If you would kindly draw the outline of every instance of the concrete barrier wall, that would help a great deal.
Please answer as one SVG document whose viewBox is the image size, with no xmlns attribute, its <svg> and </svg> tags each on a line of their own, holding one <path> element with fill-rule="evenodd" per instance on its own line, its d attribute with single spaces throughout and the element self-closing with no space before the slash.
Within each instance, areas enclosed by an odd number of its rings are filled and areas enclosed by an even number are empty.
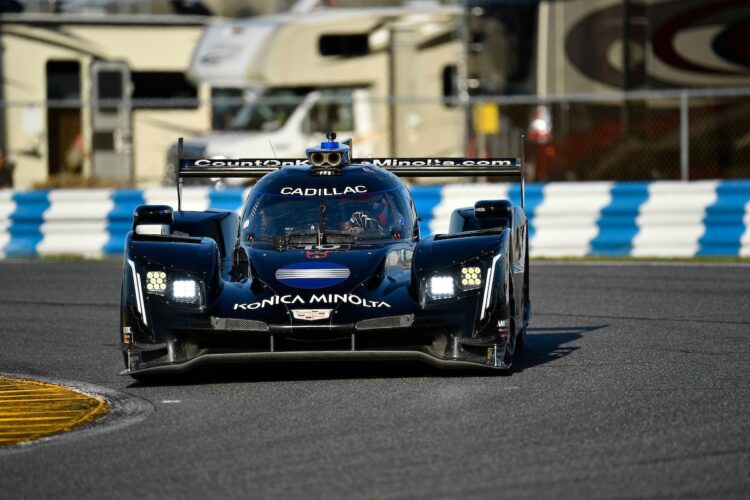
<svg viewBox="0 0 750 500">
<path fill-rule="evenodd" d="M 686 183 L 666 181 L 662 182 L 605 182 L 528 184 L 526 195 L 526 205 L 531 223 L 531 256 L 651 256 L 674 257 L 699 256 L 750 256 L 750 181 L 705 181 Z M 63 190 L 24 192 L 0 190 L 0 257 L 15 257 L 71 254 L 93 257 L 121 254 L 125 235 L 130 228 L 134 208 L 143 203 L 176 205 L 176 193 L 174 187 L 142 190 Z M 422 220 L 422 234 L 446 231 L 452 209 L 471 205 L 479 199 L 509 198 L 516 203 L 520 202 L 519 186 L 507 184 L 453 184 L 442 186 L 421 186 L 411 189 Z M 214 190 L 206 188 L 185 188 L 183 206 L 191 211 L 212 208 L 239 210 L 248 190 L 233 188 Z"/>
</svg>

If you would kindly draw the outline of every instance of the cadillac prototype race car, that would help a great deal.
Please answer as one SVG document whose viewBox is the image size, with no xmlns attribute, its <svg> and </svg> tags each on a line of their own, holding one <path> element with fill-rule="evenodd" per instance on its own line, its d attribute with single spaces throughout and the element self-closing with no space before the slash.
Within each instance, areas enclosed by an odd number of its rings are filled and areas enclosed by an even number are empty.
<svg viewBox="0 0 750 500">
<path fill-rule="evenodd" d="M 420 360 L 439 367 L 482 367 L 507 371 L 523 345 L 530 316 L 527 218 L 523 208 L 523 163 L 521 159 L 485 159 L 429 158 L 352 160 L 351 141 L 337 142 L 331 133 L 323 143 L 306 151 L 307 159 L 185 159 L 180 155 L 177 173 L 178 210 L 162 205 L 142 205 L 135 209 L 132 231 L 127 234 L 121 297 L 121 343 L 127 374 L 139 379 L 157 373 L 181 372 L 207 362 L 255 362 L 341 360 Z M 521 207 L 506 200 L 484 200 L 452 212 L 449 232 L 421 238 L 415 203 L 400 177 L 484 176 L 509 178 L 521 182 Z M 231 177 L 258 178 L 240 212 L 215 210 L 182 211 L 181 190 L 183 178 L 212 178 Z"/>
</svg>

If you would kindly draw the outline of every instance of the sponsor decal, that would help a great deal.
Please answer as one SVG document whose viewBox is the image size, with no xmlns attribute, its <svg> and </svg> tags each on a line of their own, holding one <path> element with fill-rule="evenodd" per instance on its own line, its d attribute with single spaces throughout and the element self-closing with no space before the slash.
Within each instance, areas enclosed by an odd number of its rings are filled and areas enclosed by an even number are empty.
<svg viewBox="0 0 750 500">
<path fill-rule="evenodd" d="M 296 309 L 292 310 L 293 318 L 300 320 L 313 321 L 325 319 L 329 319 L 332 309 Z"/>
<path fill-rule="evenodd" d="M 355 186 L 346 186 L 342 188 L 336 187 L 325 187 L 321 188 L 307 187 L 282 187 L 279 193 L 283 195 L 296 196 L 312 197 L 323 196 L 340 196 L 349 194 L 366 193 L 368 192 L 367 187 L 363 185 L 359 185 Z"/>
<path fill-rule="evenodd" d="M 126 344 L 130 344 L 132 341 L 132 328 L 128 326 L 127 327 L 123 327 L 123 343 Z"/>
<path fill-rule="evenodd" d="M 450 158 L 365 158 L 352 160 L 352 163 L 361 163 L 372 164 L 379 167 L 408 166 L 439 166 L 450 167 L 473 166 L 512 166 L 516 164 L 514 159 L 502 158 L 478 159 Z M 196 160 L 183 160 L 183 166 L 187 168 L 194 167 L 266 167 L 277 168 L 287 166 L 311 166 L 310 162 L 306 159 L 217 159 L 208 159 L 204 158 Z M 356 193 L 362 191 L 352 191 Z"/>
<path fill-rule="evenodd" d="M 322 244 L 320 245 L 314 244 L 295 245 L 294 248 L 297 248 L 308 251 L 319 251 L 326 252 L 340 250 L 349 250 L 350 245 L 334 244 Z"/>
<path fill-rule="evenodd" d="M 276 270 L 275 275 L 276 279 L 284 285 L 297 288 L 314 289 L 324 288 L 334 286 L 344 282 L 351 274 L 349 269 L 345 266 L 337 263 L 323 262 L 302 262 L 284 266 Z"/>
<path fill-rule="evenodd" d="M 311 165 L 306 159 L 243 159 L 237 160 L 215 159 L 200 159 L 188 164 L 188 166 L 205 167 L 277 167 L 299 165 Z"/>
<path fill-rule="evenodd" d="M 241 44 L 216 44 L 212 46 L 209 46 L 204 54 L 200 56 L 199 60 L 201 64 L 208 66 L 214 66 L 224 64 L 237 57 L 241 52 L 243 48 Z"/>
<path fill-rule="evenodd" d="M 317 260 L 327 258 L 329 253 L 328 251 L 307 251 L 306 254 L 306 258 L 314 260 Z"/>
<path fill-rule="evenodd" d="M 275 295 L 261 301 L 249 303 L 235 303 L 233 309 L 236 310 L 256 310 L 276 306 L 281 304 L 288 305 L 294 305 L 298 304 L 303 305 L 324 304 L 324 305 L 345 303 L 368 308 L 390 308 L 391 306 L 386 302 L 366 299 L 354 294 L 312 294 L 308 300 L 298 295 Z"/>
<path fill-rule="evenodd" d="M 417 159 L 413 158 L 375 158 L 367 161 L 379 167 L 406 166 L 444 166 L 448 167 L 475 166 L 514 166 L 514 161 L 510 159 L 489 159 L 485 160 L 450 158 L 421 158 Z"/>
</svg>

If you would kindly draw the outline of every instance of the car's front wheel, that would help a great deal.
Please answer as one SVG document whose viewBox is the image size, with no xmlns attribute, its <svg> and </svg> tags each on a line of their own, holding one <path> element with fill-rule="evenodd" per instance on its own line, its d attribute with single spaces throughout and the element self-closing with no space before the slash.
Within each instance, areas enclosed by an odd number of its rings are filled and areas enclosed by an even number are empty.
<svg viewBox="0 0 750 500">
<path fill-rule="evenodd" d="M 515 333 L 516 329 L 514 311 L 515 304 L 514 300 L 512 282 L 509 268 L 506 266 L 505 272 L 504 295 L 504 303 L 507 304 L 508 313 L 507 336 L 504 343 L 502 355 L 499 363 L 499 367 L 504 370 L 510 370 L 516 353 L 517 337 Z"/>
</svg>

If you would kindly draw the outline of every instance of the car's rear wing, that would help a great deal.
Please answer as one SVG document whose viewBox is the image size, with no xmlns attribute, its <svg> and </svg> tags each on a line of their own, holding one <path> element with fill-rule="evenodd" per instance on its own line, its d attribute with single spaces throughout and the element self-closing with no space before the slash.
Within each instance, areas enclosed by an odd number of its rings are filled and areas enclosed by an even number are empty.
<svg viewBox="0 0 750 500">
<path fill-rule="evenodd" d="M 352 164 L 371 164 L 387 170 L 401 177 L 452 177 L 475 176 L 501 177 L 520 182 L 521 206 L 525 208 L 525 186 L 524 161 L 523 156 L 519 158 L 485 158 L 481 159 L 433 157 L 413 158 L 356 158 L 351 160 Z M 181 199 L 182 179 L 187 178 L 259 178 L 286 166 L 303 165 L 310 165 L 309 159 L 303 158 L 211 159 L 183 159 L 183 139 L 178 139 L 178 168 L 176 169 L 178 197 L 178 210 L 181 210 Z M 520 149 L 523 155 L 523 137 Z"/>
</svg>

